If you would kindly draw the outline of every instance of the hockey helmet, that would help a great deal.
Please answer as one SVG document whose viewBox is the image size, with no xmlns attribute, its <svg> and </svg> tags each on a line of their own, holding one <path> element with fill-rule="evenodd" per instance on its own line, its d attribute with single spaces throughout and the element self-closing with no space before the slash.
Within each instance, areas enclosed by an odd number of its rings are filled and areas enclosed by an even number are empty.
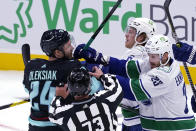
<svg viewBox="0 0 196 131">
<path fill-rule="evenodd" d="M 135 29 L 136 29 L 136 34 L 135 38 L 136 44 L 142 44 L 146 42 L 147 42 L 147 40 L 153 36 L 156 32 L 156 26 L 154 22 L 150 19 L 146 18 L 137 18 L 133 19 L 132 18 L 129 22 L 128 20 L 128 25 L 125 31 L 125 33 L 128 33 L 131 27 Z M 143 33 L 145 33 L 147 37 L 146 38 L 143 42 L 140 43 L 137 41 L 136 40 L 139 35 Z"/>
<path fill-rule="evenodd" d="M 40 44 L 42 51 L 48 56 L 53 56 L 53 54 L 54 50 L 58 49 L 60 46 L 66 43 L 70 40 L 70 36 L 68 32 L 63 30 L 64 29 L 53 29 L 51 30 L 45 31 L 42 36 Z"/>
<path fill-rule="evenodd" d="M 164 65 L 167 64 L 171 57 L 171 52 L 172 54 L 171 48 L 171 44 L 168 37 L 161 34 L 156 34 L 158 35 L 155 35 L 148 40 L 145 46 L 146 52 L 150 54 L 158 54 L 160 57 L 161 59 L 165 52 L 166 53 L 167 51 L 168 55 L 168 60 Z M 163 65 L 162 63 L 160 64 Z"/>
<path fill-rule="evenodd" d="M 69 76 L 67 82 L 68 80 L 68 89 L 71 95 L 74 96 L 86 95 L 90 93 L 91 89 L 91 80 L 90 76 L 88 72 L 85 68 L 76 68 L 72 70 L 70 75 Z"/>
</svg>

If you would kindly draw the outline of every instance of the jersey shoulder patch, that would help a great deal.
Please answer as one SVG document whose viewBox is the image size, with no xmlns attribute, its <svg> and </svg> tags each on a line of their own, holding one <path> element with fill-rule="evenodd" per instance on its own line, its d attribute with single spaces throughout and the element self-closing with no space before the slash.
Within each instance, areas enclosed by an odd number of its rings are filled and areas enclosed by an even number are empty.
<svg viewBox="0 0 196 131">
<path fill-rule="evenodd" d="M 172 69 L 171 67 L 165 66 L 163 67 L 157 67 L 156 69 L 160 71 L 162 71 L 166 73 L 170 73 Z"/>
</svg>

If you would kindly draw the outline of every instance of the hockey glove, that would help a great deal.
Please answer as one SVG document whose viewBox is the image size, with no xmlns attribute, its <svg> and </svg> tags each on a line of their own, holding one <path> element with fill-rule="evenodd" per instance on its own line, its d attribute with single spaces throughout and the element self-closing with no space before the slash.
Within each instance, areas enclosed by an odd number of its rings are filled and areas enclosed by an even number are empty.
<svg viewBox="0 0 196 131">
<path fill-rule="evenodd" d="M 192 54 L 193 50 L 193 46 L 187 44 L 182 42 L 179 42 L 181 46 L 182 47 L 179 47 L 175 44 L 172 45 L 172 46 L 174 57 L 176 60 L 184 62 L 188 62 L 188 63 L 192 64 L 192 62 L 193 56 L 196 54 L 193 54 L 192 58 L 190 55 Z"/>
<path fill-rule="evenodd" d="M 193 112 L 196 113 L 196 104 L 194 96 L 192 96 L 191 99 L 191 104 Z"/>
<path fill-rule="evenodd" d="M 89 47 L 85 50 L 83 50 L 83 49 L 85 45 L 86 44 L 81 44 L 77 46 L 74 52 L 74 58 L 78 59 L 81 58 L 87 59 L 85 60 L 89 63 L 98 64 L 107 65 L 109 62 L 109 57 L 105 57 L 102 55 L 103 54 L 96 51 L 96 50 L 90 47 Z"/>
</svg>

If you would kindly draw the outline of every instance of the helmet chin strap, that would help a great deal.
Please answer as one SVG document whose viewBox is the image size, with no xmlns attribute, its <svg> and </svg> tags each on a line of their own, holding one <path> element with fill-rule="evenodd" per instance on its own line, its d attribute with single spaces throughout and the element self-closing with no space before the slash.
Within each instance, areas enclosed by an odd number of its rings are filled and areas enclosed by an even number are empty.
<svg viewBox="0 0 196 131">
<path fill-rule="evenodd" d="M 160 59 L 160 66 L 164 66 L 168 64 L 169 60 L 172 58 L 170 57 L 168 57 L 167 61 L 164 63 L 162 63 L 162 58 L 163 58 L 161 54 Z"/>
<path fill-rule="evenodd" d="M 144 41 L 140 42 L 137 41 L 137 38 L 140 34 L 139 35 L 137 34 L 136 33 L 135 40 L 135 44 L 133 45 L 137 46 L 135 45 L 140 45 L 146 43 L 148 39 L 146 38 Z"/>
</svg>

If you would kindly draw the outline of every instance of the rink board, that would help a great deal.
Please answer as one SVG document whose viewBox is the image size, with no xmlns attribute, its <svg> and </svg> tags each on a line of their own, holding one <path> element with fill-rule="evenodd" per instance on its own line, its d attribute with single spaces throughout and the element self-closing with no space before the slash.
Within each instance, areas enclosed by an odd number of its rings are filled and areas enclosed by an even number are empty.
<svg viewBox="0 0 196 131">
<path fill-rule="evenodd" d="M 74 36 L 76 44 L 87 43 L 93 34 L 115 4 L 117 0 L 97 0 L 99 1 L 87 0 L 84 1 L 80 0 L 4 0 L 0 5 L 0 11 L 5 13 L 0 14 L 1 19 L 0 26 L 0 70 L 23 70 L 24 66 L 22 61 L 21 50 L 22 45 L 26 43 L 30 44 L 31 50 L 31 58 L 46 58 L 43 53 L 40 47 L 40 40 L 44 31 L 57 28 L 66 30 Z M 120 58 L 126 50 L 125 45 L 125 36 L 124 31 L 129 20 L 138 17 L 146 17 L 152 19 L 157 26 L 157 32 L 166 35 L 170 38 L 171 44 L 175 44 L 167 18 L 163 7 L 164 3 L 164 0 L 123 0 L 120 6 L 115 11 L 94 40 L 90 46 L 101 52 L 105 55 Z M 172 1 L 170 7 L 171 16 L 177 33 L 180 41 L 186 42 L 191 45 L 195 45 L 196 41 L 196 15 L 195 17 L 196 7 L 195 0 L 189 0 L 189 2 L 183 1 Z M 195 67 L 191 66 L 190 70 L 194 83 L 196 83 L 196 75 Z M 185 11 L 177 7 L 184 7 L 186 3 Z M 186 73 L 182 70 L 184 77 Z M 187 77 L 185 77 L 186 82 L 187 84 Z"/>
<path fill-rule="evenodd" d="M 24 66 L 22 58 L 22 55 L 20 54 L 16 54 L 12 53 L 14 54 L 4 53 L 0 53 L 0 62 L 1 60 L 0 66 L 0 70 L 24 70 Z M 189 70 L 191 74 L 192 79 L 194 84 L 196 84 L 196 69 L 195 69 L 196 67 L 189 67 Z M 183 66 L 181 66 L 181 70 L 183 75 L 185 79 L 185 83 L 188 84 L 188 80 L 186 74 L 186 73 Z M 42 58 L 47 59 L 47 56 L 43 55 L 31 55 L 31 59 L 36 58 Z"/>
</svg>

